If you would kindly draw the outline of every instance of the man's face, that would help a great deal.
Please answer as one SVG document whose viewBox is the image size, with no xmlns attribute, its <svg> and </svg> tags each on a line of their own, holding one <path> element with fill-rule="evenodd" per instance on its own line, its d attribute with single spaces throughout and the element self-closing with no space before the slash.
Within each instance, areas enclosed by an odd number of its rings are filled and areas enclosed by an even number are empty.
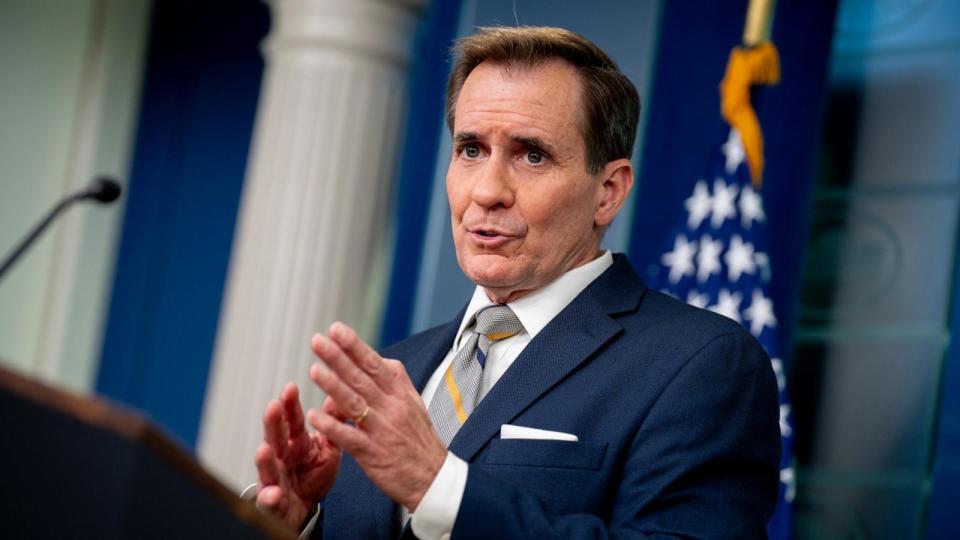
<svg viewBox="0 0 960 540">
<path fill-rule="evenodd" d="M 585 159 L 585 144 L 579 125 L 582 86 L 574 68 L 560 59 L 533 68 L 511 67 L 485 62 L 475 68 L 464 83 L 455 106 L 454 149 L 446 180 L 454 239 L 460 267 L 472 281 L 484 287 L 493 301 L 508 302 L 544 286 L 568 270 L 592 260 L 598 255 L 602 226 L 609 222 L 598 223 L 597 212 L 605 193 L 602 168 L 598 175 L 588 174 Z"/>
</svg>

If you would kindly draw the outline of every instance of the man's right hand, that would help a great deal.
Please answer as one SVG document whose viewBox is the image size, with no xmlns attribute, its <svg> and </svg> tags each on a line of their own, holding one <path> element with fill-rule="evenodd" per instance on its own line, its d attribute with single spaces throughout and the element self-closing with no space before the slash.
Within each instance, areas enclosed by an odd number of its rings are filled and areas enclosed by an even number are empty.
<svg viewBox="0 0 960 540">
<path fill-rule="evenodd" d="M 277 400 L 273 400 L 268 404 L 263 418 L 264 428 L 264 443 L 258 448 L 255 461 L 259 475 L 256 502 L 259 507 L 273 514 L 298 531 L 308 516 L 331 488 L 337 476 L 341 458 L 341 450 L 324 436 L 306 431 L 303 410 L 299 400 L 297 386 L 293 383 L 287 383 Z M 325 410 L 333 403 L 324 403 Z"/>
</svg>

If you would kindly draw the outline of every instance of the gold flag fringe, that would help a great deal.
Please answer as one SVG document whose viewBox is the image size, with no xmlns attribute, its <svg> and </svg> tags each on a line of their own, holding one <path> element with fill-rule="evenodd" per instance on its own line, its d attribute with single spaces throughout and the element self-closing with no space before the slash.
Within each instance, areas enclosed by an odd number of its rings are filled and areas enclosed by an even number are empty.
<svg viewBox="0 0 960 540">
<path fill-rule="evenodd" d="M 726 122 L 739 131 L 744 148 L 753 183 L 758 190 L 761 186 L 764 163 L 762 131 L 750 98 L 750 87 L 759 84 L 770 85 L 780 82 L 780 67 L 778 54 L 774 45 L 769 42 L 763 42 L 749 48 L 736 47 L 731 51 L 724 77 L 720 84 L 721 98 L 721 113 Z"/>
</svg>

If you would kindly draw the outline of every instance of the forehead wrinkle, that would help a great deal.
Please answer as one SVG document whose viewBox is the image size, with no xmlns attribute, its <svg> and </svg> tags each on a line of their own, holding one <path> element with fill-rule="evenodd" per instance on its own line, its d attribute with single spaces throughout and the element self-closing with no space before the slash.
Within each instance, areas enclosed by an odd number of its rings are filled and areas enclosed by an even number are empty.
<svg viewBox="0 0 960 540">
<path fill-rule="evenodd" d="M 583 119 L 584 82 L 576 67 L 561 58 L 547 58 L 530 64 L 487 60 L 478 65 L 466 78 L 455 103 L 454 112 L 464 103 L 465 94 L 470 94 L 469 89 L 476 80 L 470 78 L 483 72 L 487 76 L 498 77 L 503 84 L 494 87 L 494 92 L 501 94 L 519 77 L 534 78 L 542 71 L 555 65 L 568 72 L 572 77 L 571 84 L 565 84 L 561 87 L 549 87 L 552 91 L 550 97 L 542 94 L 532 96 L 524 95 L 490 96 L 490 90 L 472 97 L 474 101 L 488 101 L 493 102 L 502 101 L 529 102 L 545 109 L 552 109 L 545 101 L 552 103 L 556 102 L 557 98 L 569 96 L 575 111 L 571 122 L 579 126 Z M 547 97 L 553 98 L 546 101 Z"/>
<path fill-rule="evenodd" d="M 507 113 L 516 112 L 516 106 L 520 105 L 526 108 L 532 106 L 555 117 L 564 117 L 556 107 L 551 106 L 556 100 L 544 99 L 551 96 L 534 95 L 536 96 L 519 95 L 493 96 L 486 92 L 480 95 L 474 96 L 468 95 L 465 100 L 462 94 L 456 108 L 468 107 L 471 112 L 498 113 Z M 576 99 L 571 99 L 574 105 L 579 106 Z"/>
<path fill-rule="evenodd" d="M 454 110 L 459 114 L 464 113 L 515 114 L 536 118 L 549 117 L 558 119 L 565 123 L 576 123 L 580 107 L 580 101 L 576 96 L 572 96 L 569 100 L 564 96 L 536 94 L 532 95 L 518 95 L 511 93 L 507 95 L 491 95 L 490 90 L 481 93 L 471 88 L 472 92 L 462 92 Z M 573 115 L 564 114 L 569 109 L 554 106 L 557 101 L 569 101 L 576 111 Z M 517 110 L 519 106 L 521 110 L 532 109 L 537 112 L 526 114 Z M 499 88 L 493 92 L 501 92 L 505 89 Z"/>
<path fill-rule="evenodd" d="M 463 125 L 454 133 L 469 133 L 475 136 L 492 132 L 506 132 L 508 136 L 513 138 L 529 136 L 534 132 L 534 137 L 544 140 L 555 140 L 564 138 L 555 128 L 559 126 L 544 125 L 552 122 L 544 122 L 551 119 L 545 114 L 530 113 L 513 110 L 472 110 L 463 112 L 458 118 L 458 123 Z M 560 118 L 559 127 L 571 126 L 577 128 L 575 120 L 562 118 L 562 115 L 554 115 Z M 497 115 L 495 119 L 486 116 L 492 114 Z"/>
<path fill-rule="evenodd" d="M 477 124 L 465 119 L 463 127 L 455 132 L 455 139 L 461 140 L 467 135 L 474 139 L 495 136 L 503 136 L 513 139 L 522 137 L 533 138 L 544 140 L 557 138 L 557 134 L 545 127 L 524 122 L 506 121 L 501 120 L 495 121 L 484 119 Z"/>
<path fill-rule="evenodd" d="M 486 114 L 516 116 L 520 116 L 534 119 L 543 118 L 556 118 L 566 123 L 563 114 L 551 107 L 545 106 L 542 101 L 523 100 L 503 98 L 498 100 L 487 99 L 479 103 L 475 102 L 468 102 L 463 104 L 463 109 L 462 114 Z M 517 109 L 516 105 L 521 103 L 529 103 L 534 105 L 534 107 L 525 107 L 521 110 Z"/>
</svg>

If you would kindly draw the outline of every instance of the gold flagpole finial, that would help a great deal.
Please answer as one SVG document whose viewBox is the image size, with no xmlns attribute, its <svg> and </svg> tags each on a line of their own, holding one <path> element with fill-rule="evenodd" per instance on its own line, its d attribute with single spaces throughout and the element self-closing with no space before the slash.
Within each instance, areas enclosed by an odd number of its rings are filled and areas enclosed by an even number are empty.
<svg viewBox="0 0 960 540">
<path fill-rule="evenodd" d="M 776 0 L 751 0 L 748 9 L 743 34 L 743 44 L 749 47 L 770 40 L 772 25 L 776 4 Z"/>
</svg>

